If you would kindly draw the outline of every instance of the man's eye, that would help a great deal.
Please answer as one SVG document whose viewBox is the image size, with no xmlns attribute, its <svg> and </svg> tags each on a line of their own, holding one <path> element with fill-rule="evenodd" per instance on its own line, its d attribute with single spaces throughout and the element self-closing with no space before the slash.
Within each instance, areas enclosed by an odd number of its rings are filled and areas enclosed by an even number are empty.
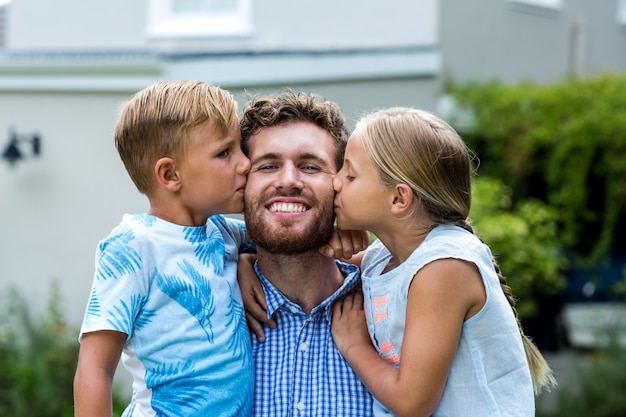
<svg viewBox="0 0 626 417">
<path fill-rule="evenodd" d="M 305 165 L 307 166 L 303 166 L 301 169 L 308 172 L 315 172 L 319 171 L 319 167 L 311 165 Z"/>
</svg>

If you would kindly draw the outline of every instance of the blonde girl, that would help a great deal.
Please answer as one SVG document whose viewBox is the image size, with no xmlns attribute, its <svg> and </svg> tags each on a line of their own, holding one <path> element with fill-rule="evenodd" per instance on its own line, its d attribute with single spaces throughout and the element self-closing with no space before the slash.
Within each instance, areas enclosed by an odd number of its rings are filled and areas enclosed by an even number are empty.
<svg viewBox="0 0 626 417">
<path fill-rule="evenodd" d="M 468 220 L 471 202 L 472 158 L 464 142 L 449 124 L 428 112 L 407 108 L 393 108 L 373 113 L 360 120 L 347 145 L 344 165 L 334 179 L 336 219 L 340 228 L 370 230 L 379 239 L 367 249 L 361 263 L 363 291 L 336 303 L 333 311 L 332 334 L 340 351 L 375 398 L 375 416 L 535 416 L 534 394 L 555 384 L 551 371 L 536 347 L 523 333 L 515 309 L 515 300 L 489 249 L 476 235 Z"/>
</svg>

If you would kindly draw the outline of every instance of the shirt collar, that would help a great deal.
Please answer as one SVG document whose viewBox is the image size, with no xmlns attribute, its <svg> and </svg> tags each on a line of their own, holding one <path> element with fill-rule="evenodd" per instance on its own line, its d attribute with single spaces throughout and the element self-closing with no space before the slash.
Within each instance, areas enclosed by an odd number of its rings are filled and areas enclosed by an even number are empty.
<svg viewBox="0 0 626 417">
<path fill-rule="evenodd" d="M 344 281 L 341 287 L 321 303 L 312 310 L 311 315 L 315 315 L 317 311 L 324 309 L 328 313 L 334 301 L 345 296 L 349 292 L 359 287 L 361 283 L 360 276 L 360 272 L 357 266 L 335 260 L 335 262 L 344 277 Z M 303 313 L 299 306 L 288 299 L 263 275 L 258 266 L 258 262 L 255 262 L 254 269 L 262 284 L 266 295 L 267 309 L 268 318 L 272 317 L 276 310 L 285 305 L 293 311 L 296 309 L 301 313 Z"/>
</svg>

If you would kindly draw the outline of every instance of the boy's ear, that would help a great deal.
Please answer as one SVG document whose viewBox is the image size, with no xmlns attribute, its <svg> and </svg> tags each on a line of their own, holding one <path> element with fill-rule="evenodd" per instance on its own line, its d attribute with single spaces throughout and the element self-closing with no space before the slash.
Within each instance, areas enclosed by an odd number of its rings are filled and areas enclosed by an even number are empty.
<svg viewBox="0 0 626 417">
<path fill-rule="evenodd" d="M 392 197 L 393 199 L 391 209 L 392 214 L 397 215 L 404 215 L 412 206 L 414 199 L 414 195 L 412 190 L 407 184 L 399 183 L 394 186 L 392 193 Z"/>
<path fill-rule="evenodd" d="M 178 191 L 181 186 L 181 179 L 179 171 L 177 169 L 176 162 L 173 158 L 167 157 L 163 157 L 158 160 L 155 165 L 155 175 L 159 186 L 163 187 L 173 192 Z"/>
</svg>

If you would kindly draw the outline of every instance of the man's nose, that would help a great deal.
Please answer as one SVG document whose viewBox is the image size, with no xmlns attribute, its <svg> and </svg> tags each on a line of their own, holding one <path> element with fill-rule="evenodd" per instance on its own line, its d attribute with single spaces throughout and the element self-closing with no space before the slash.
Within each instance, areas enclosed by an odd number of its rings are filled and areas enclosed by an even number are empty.
<svg viewBox="0 0 626 417">
<path fill-rule="evenodd" d="M 280 170 L 277 176 L 276 182 L 277 188 L 302 188 L 303 186 L 302 178 L 301 176 L 302 174 L 295 165 L 285 164 Z"/>
</svg>

